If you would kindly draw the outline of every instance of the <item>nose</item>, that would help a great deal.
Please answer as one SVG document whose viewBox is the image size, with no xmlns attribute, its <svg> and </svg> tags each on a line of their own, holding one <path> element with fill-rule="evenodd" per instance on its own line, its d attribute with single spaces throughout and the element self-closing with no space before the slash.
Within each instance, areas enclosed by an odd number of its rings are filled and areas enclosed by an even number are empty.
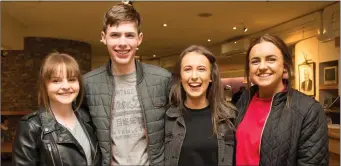
<svg viewBox="0 0 341 166">
<path fill-rule="evenodd" d="M 266 65 L 265 61 L 261 61 L 259 66 L 259 70 L 266 70 L 267 69 L 267 65 Z"/>
<path fill-rule="evenodd" d="M 123 48 L 127 46 L 126 38 L 123 34 L 119 39 L 118 47 L 119 46 L 121 48 Z"/>
<path fill-rule="evenodd" d="M 194 70 L 193 69 L 191 79 L 193 80 L 197 80 L 198 79 L 197 72 Z"/>
<path fill-rule="evenodd" d="M 66 90 L 70 89 L 70 85 L 69 81 L 65 80 L 64 80 L 61 85 L 61 89 Z"/>
</svg>

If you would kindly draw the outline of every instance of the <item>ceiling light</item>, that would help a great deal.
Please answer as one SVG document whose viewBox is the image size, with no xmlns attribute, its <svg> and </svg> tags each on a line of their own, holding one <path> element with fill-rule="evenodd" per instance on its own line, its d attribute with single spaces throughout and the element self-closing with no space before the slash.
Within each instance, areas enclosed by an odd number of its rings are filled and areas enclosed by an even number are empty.
<svg viewBox="0 0 341 166">
<path fill-rule="evenodd" d="M 233 26 L 233 30 L 236 30 L 238 28 L 234 27 Z"/>
<path fill-rule="evenodd" d="M 167 27 L 167 24 L 163 24 L 163 27 Z"/>
<path fill-rule="evenodd" d="M 156 56 L 154 53 L 153 57 L 155 58 Z"/>
<path fill-rule="evenodd" d="M 234 44 L 238 43 L 236 42 L 235 40 Z"/>
<path fill-rule="evenodd" d="M 206 41 L 210 42 L 212 40 L 209 39 Z"/>
<path fill-rule="evenodd" d="M 205 13 L 199 13 L 198 16 L 201 17 L 211 17 L 212 15 L 212 13 L 207 13 L 203 12 Z"/>
</svg>

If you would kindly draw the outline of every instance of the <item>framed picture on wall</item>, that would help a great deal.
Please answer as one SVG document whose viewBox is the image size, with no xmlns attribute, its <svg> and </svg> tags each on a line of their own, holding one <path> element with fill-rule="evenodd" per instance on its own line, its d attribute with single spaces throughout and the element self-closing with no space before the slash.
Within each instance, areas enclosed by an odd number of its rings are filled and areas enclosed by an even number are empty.
<svg viewBox="0 0 341 166">
<path fill-rule="evenodd" d="M 324 70 L 324 75 L 323 73 L 324 80 L 324 84 L 327 85 L 337 85 L 337 79 L 338 81 L 337 74 L 337 66 L 331 66 L 329 67 L 325 67 Z"/>
<path fill-rule="evenodd" d="M 307 95 L 311 96 L 315 96 L 315 63 L 313 62 L 311 63 L 305 63 L 298 66 L 298 68 L 299 76 L 298 74 L 299 80 L 299 91 L 306 94 Z"/>
</svg>

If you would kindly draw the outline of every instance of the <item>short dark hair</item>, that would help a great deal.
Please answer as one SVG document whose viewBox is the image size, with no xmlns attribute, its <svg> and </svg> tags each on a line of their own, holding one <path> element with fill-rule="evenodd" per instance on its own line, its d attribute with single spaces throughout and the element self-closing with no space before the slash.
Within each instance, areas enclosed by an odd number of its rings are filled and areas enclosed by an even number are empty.
<svg viewBox="0 0 341 166">
<path fill-rule="evenodd" d="M 106 33 L 107 27 L 108 25 L 113 26 L 113 25 L 117 26 L 123 21 L 135 22 L 138 33 L 142 32 L 141 31 L 141 17 L 140 15 L 134 8 L 131 4 L 127 4 L 121 3 L 111 7 L 105 14 L 104 17 L 102 30 L 105 34 Z"/>
</svg>

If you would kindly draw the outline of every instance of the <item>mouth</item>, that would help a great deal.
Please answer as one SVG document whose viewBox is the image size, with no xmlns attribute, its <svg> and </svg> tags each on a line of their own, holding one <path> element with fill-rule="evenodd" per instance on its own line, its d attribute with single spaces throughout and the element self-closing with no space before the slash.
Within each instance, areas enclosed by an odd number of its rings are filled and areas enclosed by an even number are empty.
<svg viewBox="0 0 341 166">
<path fill-rule="evenodd" d="M 57 95 L 64 96 L 69 96 L 73 94 L 73 92 L 65 92 L 63 93 L 57 93 Z"/>
<path fill-rule="evenodd" d="M 258 77 L 265 78 L 271 76 L 273 74 L 265 73 L 261 73 L 263 74 L 258 74 Z"/>
<path fill-rule="evenodd" d="M 127 55 L 130 51 L 131 50 L 114 50 L 119 56 L 123 56 Z"/>
<path fill-rule="evenodd" d="M 189 86 L 192 90 L 196 90 L 200 89 L 200 88 L 202 85 L 202 83 L 190 83 L 188 84 Z"/>
</svg>

